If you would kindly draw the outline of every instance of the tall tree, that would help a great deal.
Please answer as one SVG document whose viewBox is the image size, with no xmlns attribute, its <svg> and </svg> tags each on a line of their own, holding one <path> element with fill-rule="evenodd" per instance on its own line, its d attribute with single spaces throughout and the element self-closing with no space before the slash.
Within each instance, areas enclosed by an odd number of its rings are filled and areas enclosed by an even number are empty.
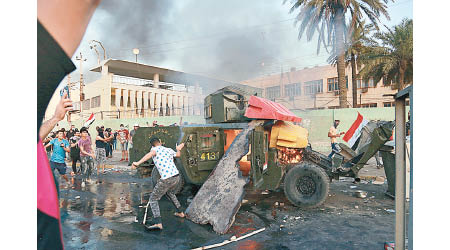
<svg viewBox="0 0 450 250">
<path fill-rule="evenodd" d="M 347 107 L 347 94 L 345 74 L 345 42 L 348 34 L 352 34 L 353 29 L 356 25 L 360 25 L 364 15 L 366 15 L 376 28 L 380 15 L 384 15 L 389 21 L 389 16 L 386 3 L 390 0 L 295 0 L 290 10 L 290 14 L 299 8 L 296 22 L 301 22 L 299 29 L 299 34 L 298 38 L 301 39 L 302 35 L 306 31 L 307 40 L 310 41 L 315 33 L 318 32 L 317 54 L 320 52 L 321 43 L 326 47 L 331 46 L 333 53 L 337 55 L 337 66 L 339 93 L 339 104 L 341 108 Z M 346 16 L 350 16 L 350 22 L 346 23 Z"/>
<path fill-rule="evenodd" d="M 360 77 L 358 72 L 361 67 L 361 56 L 367 48 L 367 44 L 371 42 L 369 35 L 375 31 L 374 25 L 370 24 L 366 25 L 364 20 L 354 28 L 349 40 L 346 44 L 345 48 L 345 58 L 346 66 L 351 65 L 352 79 L 352 107 L 357 107 L 357 81 Z M 333 65 L 337 64 L 338 55 L 332 53 L 328 59 L 328 62 Z"/>
<path fill-rule="evenodd" d="M 388 85 L 392 83 L 396 83 L 398 91 L 402 89 L 408 84 L 412 84 L 413 76 L 413 21 L 410 19 L 404 19 L 400 24 L 393 27 L 393 29 L 387 28 L 387 32 L 379 32 L 375 33 L 366 53 L 363 55 L 362 59 L 364 66 L 360 72 L 364 79 L 373 78 L 374 82 L 378 82 L 383 78 L 384 84 Z"/>
</svg>

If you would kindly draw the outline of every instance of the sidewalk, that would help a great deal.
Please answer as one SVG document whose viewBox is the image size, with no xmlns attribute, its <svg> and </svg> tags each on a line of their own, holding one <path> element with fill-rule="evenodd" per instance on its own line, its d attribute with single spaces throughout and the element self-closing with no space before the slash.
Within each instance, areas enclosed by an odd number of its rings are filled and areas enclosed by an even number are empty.
<svg viewBox="0 0 450 250">
<path fill-rule="evenodd" d="M 384 167 L 380 169 L 379 170 L 376 166 L 376 161 L 374 157 L 372 157 L 367 163 L 368 165 L 361 169 L 359 173 L 362 180 L 366 180 L 369 181 L 377 179 L 378 176 L 378 180 L 386 179 L 385 170 L 384 172 Z"/>
</svg>

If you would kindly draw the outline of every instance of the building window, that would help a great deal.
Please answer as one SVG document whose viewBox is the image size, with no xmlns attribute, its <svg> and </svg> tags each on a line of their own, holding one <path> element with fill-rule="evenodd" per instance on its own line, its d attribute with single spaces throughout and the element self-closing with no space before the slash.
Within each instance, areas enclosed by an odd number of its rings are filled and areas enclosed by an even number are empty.
<svg viewBox="0 0 450 250">
<path fill-rule="evenodd" d="M 100 106 L 100 96 L 96 96 L 96 97 L 91 98 L 91 108 L 101 107 Z"/>
<path fill-rule="evenodd" d="M 362 103 L 361 108 L 376 108 L 377 107 L 377 103 L 369 103 L 367 104 L 363 104 Z"/>
<path fill-rule="evenodd" d="M 395 102 L 384 102 L 383 105 L 385 107 L 395 107 Z"/>
<path fill-rule="evenodd" d="M 371 87 L 375 87 L 373 78 L 370 79 L 365 81 L 361 79 L 357 79 L 356 81 L 357 83 L 357 87 L 358 89 Z"/>
<path fill-rule="evenodd" d="M 90 99 L 87 99 L 83 101 L 82 104 L 82 109 L 85 110 L 89 110 L 90 108 Z"/>
<path fill-rule="evenodd" d="M 204 117 L 207 118 L 211 118 L 212 116 L 212 106 L 211 104 L 207 106 L 205 106 Z"/>
<path fill-rule="evenodd" d="M 323 80 L 321 79 L 319 80 L 309 81 L 304 83 L 304 90 L 306 95 L 313 95 L 317 93 L 322 93 L 323 91 Z"/>
<path fill-rule="evenodd" d="M 275 87 L 270 87 L 266 88 L 266 98 L 269 99 L 274 99 L 280 97 L 280 91 L 281 93 L 280 89 L 281 90 L 280 86 L 273 86 Z"/>
<path fill-rule="evenodd" d="M 328 78 L 327 81 L 327 86 L 328 92 L 338 91 L 339 90 L 338 81 L 338 77 L 333 77 L 335 78 Z M 346 88 L 348 88 L 348 76 L 346 76 Z"/>
<path fill-rule="evenodd" d="M 300 96 L 301 94 L 301 83 L 292 83 L 294 84 L 289 84 L 285 85 L 285 95 L 289 97 Z"/>
<path fill-rule="evenodd" d="M 408 100 L 405 101 L 405 106 L 410 106 L 410 101 Z"/>
<path fill-rule="evenodd" d="M 115 95 L 111 95 L 111 99 L 110 104 L 111 106 L 115 106 L 116 102 L 115 101 Z"/>
</svg>

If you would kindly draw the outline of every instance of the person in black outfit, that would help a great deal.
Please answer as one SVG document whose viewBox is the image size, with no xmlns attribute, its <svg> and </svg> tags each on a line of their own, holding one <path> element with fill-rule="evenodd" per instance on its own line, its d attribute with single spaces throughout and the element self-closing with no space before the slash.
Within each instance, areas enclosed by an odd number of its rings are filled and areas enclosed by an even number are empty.
<svg viewBox="0 0 450 250">
<path fill-rule="evenodd" d="M 72 162 L 72 175 L 79 174 L 82 172 L 82 168 L 80 154 L 80 150 L 78 145 L 78 141 L 81 137 L 80 133 L 77 128 L 74 131 L 75 134 L 70 138 L 70 155 Z M 81 162 L 80 163 L 80 170 L 77 170 L 76 165 L 77 161 Z"/>
<path fill-rule="evenodd" d="M 97 174 L 99 174 L 99 169 L 101 165 L 102 169 L 102 173 L 104 173 L 104 170 L 106 158 L 106 152 L 107 140 L 105 139 L 104 132 L 102 128 L 100 128 L 97 130 L 98 134 L 96 137 L 96 142 L 95 140 L 96 148 L 95 152 L 96 154 L 96 159 L 95 159 L 97 163 Z"/>
</svg>

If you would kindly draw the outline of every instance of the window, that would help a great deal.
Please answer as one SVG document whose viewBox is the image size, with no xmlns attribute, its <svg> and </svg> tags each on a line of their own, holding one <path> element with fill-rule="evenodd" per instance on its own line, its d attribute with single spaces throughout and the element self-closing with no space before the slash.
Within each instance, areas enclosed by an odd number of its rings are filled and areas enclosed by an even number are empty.
<svg viewBox="0 0 450 250">
<path fill-rule="evenodd" d="M 339 90 L 338 81 L 338 77 L 333 77 L 335 78 L 328 78 L 327 86 L 328 92 L 338 91 Z M 346 88 L 348 88 L 348 76 L 344 77 L 346 78 Z"/>
<path fill-rule="evenodd" d="M 374 82 L 375 81 L 372 78 L 368 80 L 370 81 L 365 81 L 361 79 L 357 79 L 356 81 L 357 83 L 357 87 L 358 89 L 371 87 L 375 87 Z"/>
<path fill-rule="evenodd" d="M 113 106 L 115 106 L 116 102 L 115 101 L 115 95 L 111 95 L 110 105 Z"/>
<path fill-rule="evenodd" d="M 273 86 L 275 87 L 270 87 L 266 88 L 266 98 L 269 99 L 274 99 L 280 97 L 280 86 Z"/>
<path fill-rule="evenodd" d="M 373 108 L 377 107 L 377 103 L 369 103 L 367 104 L 363 104 L 362 103 L 361 108 Z"/>
<path fill-rule="evenodd" d="M 289 84 L 285 85 L 285 95 L 290 97 L 299 96 L 301 95 L 301 83 L 292 83 L 294 84 Z"/>
<path fill-rule="evenodd" d="M 96 97 L 91 98 L 91 108 L 101 107 L 100 106 L 100 96 L 96 96 Z"/>
<path fill-rule="evenodd" d="M 212 116 L 212 106 L 211 104 L 207 106 L 205 106 L 204 115 L 205 118 L 211 118 Z"/>
<path fill-rule="evenodd" d="M 384 102 L 383 105 L 385 107 L 395 107 L 395 102 Z"/>
<path fill-rule="evenodd" d="M 90 108 L 90 99 L 87 99 L 83 101 L 82 104 L 82 109 L 85 110 L 89 110 Z"/>
<path fill-rule="evenodd" d="M 200 148 L 203 149 L 209 149 L 214 148 L 214 145 L 216 141 L 217 136 L 215 135 L 217 134 L 201 134 L 200 137 Z"/>
<path fill-rule="evenodd" d="M 319 80 L 309 81 L 304 83 L 304 90 L 306 95 L 313 95 L 317 93 L 322 93 L 323 91 L 323 80 L 321 79 Z"/>
</svg>

